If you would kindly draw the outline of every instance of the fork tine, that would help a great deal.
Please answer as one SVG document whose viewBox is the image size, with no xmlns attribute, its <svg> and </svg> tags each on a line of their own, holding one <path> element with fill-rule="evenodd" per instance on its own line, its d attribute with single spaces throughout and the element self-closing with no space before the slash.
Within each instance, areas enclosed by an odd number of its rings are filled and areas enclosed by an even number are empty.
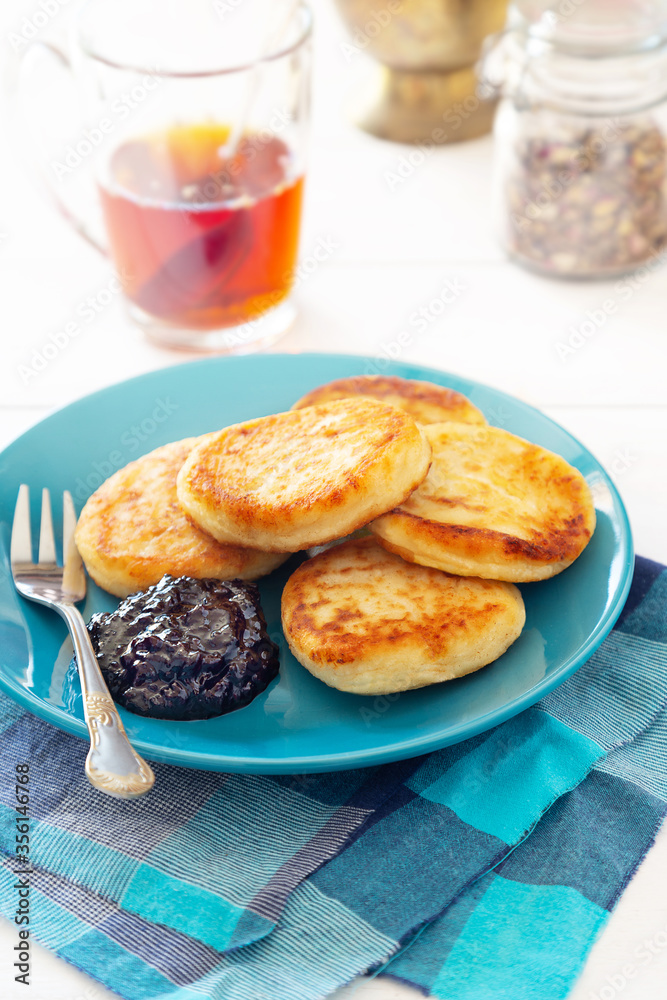
<svg viewBox="0 0 667 1000">
<path fill-rule="evenodd" d="M 82 600 L 86 592 L 86 578 L 81 557 L 76 546 L 74 535 L 77 521 L 75 509 L 70 491 L 64 491 L 63 496 L 63 562 L 64 568 L 62 581 L 64 592 L 75 601 Z"/>
<path fill-rule="evenodd" d="M 50 496 L 48 488 L 43 488 L 42 493 L 41 524 L 40 528 L 39 549 L 38 562 L 40 566 L 45 565 L 52 565 L 56 563 L 55 539 L 54 538 Z"/>
<path fill-rule="evenodd" d="M 29 489 L 26 484 L 21 484 L 18 494 L 13 521 L 11 541 L 11 566 L 20 563 L 32 564 L 32 548 L 30 522 L 30 512 Z"/>
<path fill-rule="evenodd" d="M 77 520 L 72 497 L 70 491 L 63 491 L 63 565 L 67 563 L 74 537 Z"/>
</svg>

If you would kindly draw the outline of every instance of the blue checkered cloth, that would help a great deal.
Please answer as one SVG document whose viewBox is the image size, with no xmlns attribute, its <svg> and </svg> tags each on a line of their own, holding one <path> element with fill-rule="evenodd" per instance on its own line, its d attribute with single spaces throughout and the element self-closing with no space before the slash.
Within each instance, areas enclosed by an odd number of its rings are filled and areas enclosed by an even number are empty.
<svg viewBox="0 0 667 1000">
<path fill-rule="evenodd" d="M 538 705 L 485 734 L 422 758 L 382 767 L 323 775 L 274 777 L 223 775 L 158 765 L 156 789 L 146 798 L 127 803 L 99 796 L 82 776 L 87 746 L 0 697 L 3 762 L 11 775 L 17 762 L 31 762 L 31 931 L 40 942 L 129 1000 L 318 1000 L 361 973 L 382 974 L 410 983 L 427 995 L 460 1000 L 556 1000 L 567 995 L 595 938 L 655 836 L 667 808 L 667 570 L 641 559 L 624 613 L 605 643 L 582 669 Z M 6 781 L 0 791 L 0 913 L 12 919 L 16 908 L 15 791 Z"/>
</svg>

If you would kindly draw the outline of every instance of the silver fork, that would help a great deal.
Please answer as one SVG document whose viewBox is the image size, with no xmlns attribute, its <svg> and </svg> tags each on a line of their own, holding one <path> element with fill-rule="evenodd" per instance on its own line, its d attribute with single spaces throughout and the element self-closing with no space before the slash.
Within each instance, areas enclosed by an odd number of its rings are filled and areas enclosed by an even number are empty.
<svg viewBox="0 0 667 1000">
<path fill-rule="evenodd" d="M 24 484 L 20 486 L 15 510 L 11 540 L 11 566 L 14 583 L 21 596 L 55 609 L 66 620 L 73 642 L 82 689 L 85 718 L 91 742 L 85 768 L 89 780 L 94 787 L 113 797 L 127 799 L 139 797 L 152 788 L 155 778 L 150 766 L 132 748 L 100 670 L 85 623 L 76 606 L 86 595 L 86 577 L 82 561 L 75 544 L 76 515 L 71 495 L 66 491 L 63 495 L 63 568 L 57 565 L 49 489 L 42 490 L 42 500 L 38 563 L 33 563 L 28 486 Z"/>
</svg>

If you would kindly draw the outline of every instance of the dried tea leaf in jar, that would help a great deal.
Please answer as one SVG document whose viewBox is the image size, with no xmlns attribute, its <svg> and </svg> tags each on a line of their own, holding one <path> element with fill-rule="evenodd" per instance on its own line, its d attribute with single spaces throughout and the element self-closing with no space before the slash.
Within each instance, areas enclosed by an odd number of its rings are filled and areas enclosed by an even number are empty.
<svg viewBox="0 0 667 1000">
<path fill-rule="evenodd" d="M 514 259 L 544 273 L 582 278 L 605 277 L 630 271 L 667 250 L 667 2 L 653 5 L 650 25 L 626 8 L 621 21 L 614 20 L 617 8 L 600 0 L 589 0 L 566 18 L 553 18 L 559 8 L 533 0 L 517 1 L 510 10 L 508 30 L 488 60 L 502 59 L 502 99 L 496 122 L 496 208 L 506 249 Z"/>
<path fill-rule="evenodd" d="M 508 249 L 513 256 L 557 274 L 596 275 L 628 270 L 643 263 L 647 257 L 660 252 L 667 243 L 667 145 L 660 129 L 650 120 L 618 126 L 573 128 L 569 138 L 556 139 L 521 137 L 517 144 L 517 167 L 507 178 L 508 213 L 507 226 Z"/>
</svg>

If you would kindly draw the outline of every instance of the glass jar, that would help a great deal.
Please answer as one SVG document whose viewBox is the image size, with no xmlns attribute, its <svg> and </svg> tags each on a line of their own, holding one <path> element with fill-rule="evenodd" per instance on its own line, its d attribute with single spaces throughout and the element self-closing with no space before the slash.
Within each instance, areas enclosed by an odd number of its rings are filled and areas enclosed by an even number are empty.
<svg viewBox="0 0 667 1000">
<path fill-rule="evenodd" d="M 563 277 L 600 278 L 626 273 L 667 251 L 667 3 L 635 0 L 561 0 L 555 4 L 536 0 L 515 0 L 509 11 L 507 28 L 490 48 L 484 63 L 484 75 L 502 96 L 496 119 L 495 205 L 502 240 L 511 258 L 542 273 Z"/>
</svg>

